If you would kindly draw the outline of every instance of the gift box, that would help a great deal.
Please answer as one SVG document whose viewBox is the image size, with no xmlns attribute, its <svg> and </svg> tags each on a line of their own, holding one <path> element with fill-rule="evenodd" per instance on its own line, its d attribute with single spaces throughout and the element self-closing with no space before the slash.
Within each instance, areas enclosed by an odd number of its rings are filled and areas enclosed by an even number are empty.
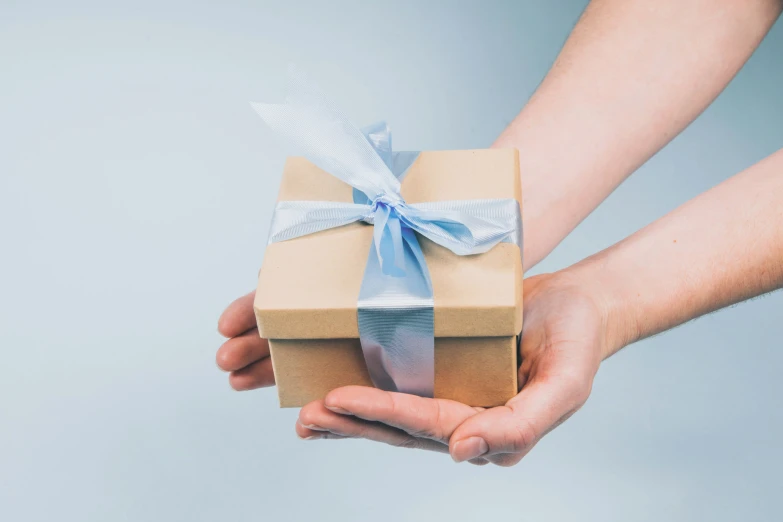
<svg viewBox="0 0 783 522">
<path fill-rule="evenodd" d="M 254 308 L 260 336 L 268 339 L 281 407 L 298 407 L 325 396 L 330 390 L 347 385 L 373 386 L 360 339 L 359 298 L 376 227 L 360 220 L 344 225 L 268 244 L 260 271 Z M 462 256 L 416 232 L 431 280 L 434 339 L 434 396 L 482 407 L 500 406 L 517 393 L 518 338 L 522 325 L 522 265 L 519 243 L 499 242 L 484 252 Z M 522 207 L 518 152 L 514 149 L 431 151 L 419 152 L 401 180 L 400 193 L 406 204 L 474 200 L 514 200 Z M 356 202 L 356 189 L 302 157 L 290 157 L 285 164 L 277 203 L 307 201 L 349 203 Z"/>
</svg>

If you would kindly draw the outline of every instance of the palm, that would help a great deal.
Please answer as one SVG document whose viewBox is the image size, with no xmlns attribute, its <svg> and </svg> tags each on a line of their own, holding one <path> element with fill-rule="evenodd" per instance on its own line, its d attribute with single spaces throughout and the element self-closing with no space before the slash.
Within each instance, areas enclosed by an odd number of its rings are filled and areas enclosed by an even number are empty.
<svg viewBox="0 0 783 522">
<path fill-rule="evenodd" d="M 359 437 L 400 446 L 448 452 L 458 461 L 467 460 L 477 464 L 492 462 L 501 465 L 515 465 L 540 438 L 576 411 L 586 400 L 601 358 L 603 339 L 602 311 L 596 302 L 579 287 L 552 275 L 543 275 L 525 280 L 525 318 L 520 352 L 522 363 L 519 370 L 520 393 L 503 406 L 486 410 L 443 399 L 428 399 L 364 387 L 352 386 L 334 390 L 322 401 L 314 402 L 302 408 L 296 430 L 302 438 L 336 438 Z"/>
</svg>

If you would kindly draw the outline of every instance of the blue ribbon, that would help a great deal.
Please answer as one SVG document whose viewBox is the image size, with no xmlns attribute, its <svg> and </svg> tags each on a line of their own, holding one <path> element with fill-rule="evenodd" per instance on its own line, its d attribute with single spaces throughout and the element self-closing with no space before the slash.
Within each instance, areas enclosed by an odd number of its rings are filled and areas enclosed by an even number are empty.
<svg viewBox="0 0 783 522">
<path fill-rule="evenodd" d="M 273 217 L 268 243 L 283 241 L 359 221 L 374 225 L 374 240 L 368 256 L 357 305 L 360 340 L 369 372 L 375 386 L 387 390 L 432 397 L 434 385 L 434 306 L 432 286 L 425 258 L 417 238 L 419 234 L 459 255 L 482 254 L 501 242 L 511 242 L 522 248 L 522 227 L 519 205 L 515 199 L 493 199 L 435 202 L 407 204 L 400 194 L 400 182 L 419 152 L 393 152 L 390 129 L 382 122 L 360 131 L 332 105 L 323 93 L 300 72 L 291 70 L 289 96 L 283 104 L 251 104 L 270 127 L 302 148 L 304 156 L 311 162 L 354 188 L 353 203 L 314 201 L 283 201 L 278 203 Z"/>
</svg>

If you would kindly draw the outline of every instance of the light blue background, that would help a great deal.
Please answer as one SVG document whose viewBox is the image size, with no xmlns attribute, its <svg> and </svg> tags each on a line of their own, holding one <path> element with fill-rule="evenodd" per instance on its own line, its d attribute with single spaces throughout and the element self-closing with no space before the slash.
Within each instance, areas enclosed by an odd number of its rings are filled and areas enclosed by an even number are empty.
<svg viewBox="0 0 783 522">
<path fill-rule="evenodd" d="M 1 1 L 0 6 L 0 224 L 3 244 L 0 279 L 0 517 L 3 521 L 483 520 L 586 521 L 772 520 L 779 517 L 783 387 L 783 293 L 728 309 L 631 347 L 602 366 L 589 403 L 515 468 L 456 466 L 447 456 L 406 451 L 362 441 L 302 442 L 292 432 L 297 411 L 277 409 L 274 389 L 236 394 L 215 366 L 216 318 L 226 303 L 254 286 L 285 153 L 247 103 L 281 99 L 289 61 L 309 71 L 358 124 L 388 118 L 401 149 L 453 149 L 486 147 L 511 120 L 544 75 L 586 2 L 582 1 L 472 2 L 183 2 L 54 2 Z M 783 146 L 783 26 L 779 23 L 729 88 L 699 120 L 623 185 L 537 269 L 555 270 L 610 245 L 692 197 Z"/>
</svg>

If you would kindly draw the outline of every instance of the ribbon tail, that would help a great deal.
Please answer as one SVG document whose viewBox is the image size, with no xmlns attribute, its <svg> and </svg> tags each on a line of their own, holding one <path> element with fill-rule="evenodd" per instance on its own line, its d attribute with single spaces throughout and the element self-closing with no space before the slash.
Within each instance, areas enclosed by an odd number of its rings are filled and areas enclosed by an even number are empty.
<svg viewBox="0 0 783 522">
<path fill-rule="evenodd" d="M 271 225 L 268 240 L 268 244 L 292 239 L 325 230 L 342 226 L 363 219 L 371 208 L 367 205 L 333 202 L 311 201 L 281 201 L 276 206 Z"/>
<path fill-rule="evenodd" d="M 484 253 L 500 242 L 515 243 L 522 250 L 522 220 L 518 202 L 514 199 L 487 199 L 482 200 L 447 201 L 412 204 L 400 212 L 401 217 L 405 224 L 434 242 L 447 248 L 458 255 L 468 255 Z"/>
<path fill-rule="evenodd" d="M 370 250 L 358 301 L 358 319 L 361 345 L 371 378 L 376 387 L 386 390 L 432 397 L 434 390 L 434 304 L 432 286 L 426 263 L 415 233 L 408 226 L 401 229 L 406 270 L 404 277 L 384 274 L 376 248 Z"/>
</svg>

